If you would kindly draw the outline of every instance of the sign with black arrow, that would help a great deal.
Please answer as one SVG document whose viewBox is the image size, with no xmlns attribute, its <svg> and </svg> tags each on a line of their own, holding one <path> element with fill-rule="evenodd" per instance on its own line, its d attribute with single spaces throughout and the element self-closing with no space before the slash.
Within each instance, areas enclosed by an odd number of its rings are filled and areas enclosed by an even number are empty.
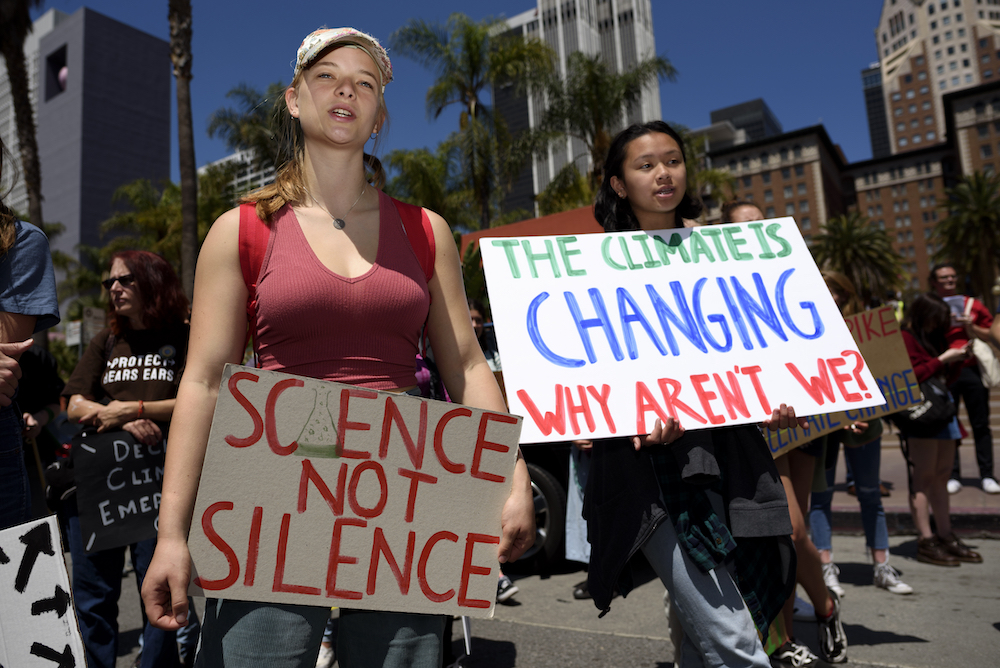
<svg viewBox="0 0 1000 668">
<path fill-rule="evenodd" d="M 0 531 L 0 651 L 0 668 L 12 668 L 20 666 L 38 666 L 42 668 L 84 668 L 86 664 L 83 645 L 70 592 L 70 585 L 56 518 L 51 516 Z"/>
</svg>

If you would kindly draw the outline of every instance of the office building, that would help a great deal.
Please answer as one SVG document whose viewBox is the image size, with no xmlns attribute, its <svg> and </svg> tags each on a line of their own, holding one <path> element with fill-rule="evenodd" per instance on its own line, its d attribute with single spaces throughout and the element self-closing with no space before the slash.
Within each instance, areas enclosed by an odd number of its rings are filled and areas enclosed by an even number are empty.
<svg viewBox="0 0 1000 668">
<path fill-rule="evenodd" d="M 52 241 L 52 247 L 75 255 L 77 245 L 103 246 L 99 228 L 114 212 L 112 197 L 117 188 L 142 177 L 158 184 L 169 179 L 170 157 L 170 63 L 168 43 L 84 7 L 69 16 L 52 9 L 37 20 L 27 55 L 31 76 L 42 184 L 44 221 L 62 223 L 66 230 Z M 12 121 L 5 115 L 10 103 L 8 89 L 0 97 L 0 125 L 5 131 Z M 28 208 L 22 186 L 17 186 L 10 203 L 21 212 Z"/>
<path fill-rule="evenodd" d="M 729 121 L 735 129 L 743 130 L 747 141 L 755 141 L 781 134 L 782 130 L 780 122 L 761 98 L 710 112 L 711 123 L 713 124 Z"/>
<path fill-rule="evenodd" d="M 871 149 L 873 158 L 880 158 L 892 154 L 888 130 L 885 103 L 881 80 L 881 72 L 879 63 L 875 62 L 861 72 L 862 84 L 865 101 L 870 137 Z"/>
<path fill-rule="evenodd" d="M 538 0 L 536 7 L 510 18 L 507 22 L 511 30 L 528 37 L 540 38 L 556 52 L 559 72 L 566 73 L 569 56 L 575 52 L 601 56 L 604 62 L 614 71 L 623 72 L 642 60 L 656 56 L 651 0 Z M 525 169 L 515 183 L 505 202 L 506 208 L 534 211 L 534 199 L 567 164 L 574 161 L 582 174 L 590 170 L 590 155 L 584 143 L 578 139 L 569 138 L 552 146 L 544 157 L 534 159 L 531 169 Z M 535 127 L 542 119 L 545 109 L 544 95 L 537 95 L 530 99 L 514 95 L 513 85 L 494 90 L 494 103 L 512 132 Z M 659 86 L 657 81 L 643 91 L 640 102 L 626 111 L 624 125 L 661 118 Z M 610 133 L 614 134 L 622 128 L 612 128 Z"/>
</svg>

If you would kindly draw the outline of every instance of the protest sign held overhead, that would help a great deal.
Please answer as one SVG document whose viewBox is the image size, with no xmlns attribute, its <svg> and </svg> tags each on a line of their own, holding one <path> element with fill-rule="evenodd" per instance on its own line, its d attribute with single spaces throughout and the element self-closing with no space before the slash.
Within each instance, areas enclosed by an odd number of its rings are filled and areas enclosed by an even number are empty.
<svg viewBox="0 0 1000 668">
<path fill-rule="evenodd" d="M 782 403 L 793 405 L 800 416 L 882 405 L 885 401 L 828 290 L 792 218 L 749 223 L 649 232 L 638 231 L 574 236 L 483 239 L 481 248 L 510 410 L 526 418 L 521 441 L 526 443 L 649 433 L 656 418 L 676 417 L 688 429 L 759 422 Z"/>
<path fill-rule="evenodd" d="M 81 529 L 84 547 L 87 552 L 95 552 L 127 545 L 156 536 L 165 454 L 165 440 L 150 447 L 136 440 L 126 431 L 99 433 L 91 431 L 74 438 L 74 465 Z"/>
<path fill-rule="evenodd" d="M 227 364 L 223 375 L 195 508 L 189 544 L 197 576 L 192 583 L 192 593 L 233 599 L 428 613 L 492 617 L 498 573 L 497 550 L 501 535 L 500 513 L 511 491 L 521 420 L 515 416 L 420 398 Z"/>
<path fill-rule="evenodd" d="M 0 641 L 0 665 L 9 667 L 20 666 L 50 666 L 68 668 L 85 666 L 85 654 L 71 595 L 71 590 L 56 517 L 52 516 L 0 531 Z"/>
<path fill-rule="evenodd" d="M 921 403 L 922 395 L 901 335 L 892 307 L 883 307 L 846 317 L 845 322 L 853 335 L 864 358 L 868 361 L 878 387 L 886 398 L 886 403 L 880 406 L 852 409 L 843 412 L 811 416 L 809 427 L 765 432 L 769 447 L 775 457 L 818 437 L 847 427 L 855 422 L 868 422 Z"/>
</svg>

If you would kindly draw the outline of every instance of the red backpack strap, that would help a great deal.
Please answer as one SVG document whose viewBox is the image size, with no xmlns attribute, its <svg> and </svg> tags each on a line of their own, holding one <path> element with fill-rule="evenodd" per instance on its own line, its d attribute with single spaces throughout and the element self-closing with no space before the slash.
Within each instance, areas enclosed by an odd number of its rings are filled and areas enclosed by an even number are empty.
<svg viewBox="0 0 1000 668">
<path fill-rule="evenodd" d="M 434 263 L 436 248 L 432 226 L 426 211 L 421 207 L 403 202 L 392 198 L 393 203 L 396 207 L 401 219 L 411 246 L 424 272 L 425 278 L 429 283 L 434 273 Z"/>
<path fill-rule="evenodd" d="M 271 229 L 257 216 L 255 204 L 240 204 L 239 243 L 240 266 L 248 293 L 246 308 L 248 322 L 247 343 L 254 337 L 257 299 L 256 291 L 257 281 L 263 264 Z"/>
</svg>

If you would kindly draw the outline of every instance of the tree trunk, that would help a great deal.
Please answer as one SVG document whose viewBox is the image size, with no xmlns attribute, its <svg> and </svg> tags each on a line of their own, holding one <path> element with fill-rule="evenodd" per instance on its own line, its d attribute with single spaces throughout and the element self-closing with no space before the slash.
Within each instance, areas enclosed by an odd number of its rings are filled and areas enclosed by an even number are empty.
<svg viewBox="0 0 1000 668">
<path fill-rule="evenodd" d="M 194 279 L 197 250 L 197 176 L 195 159 L 193 126 L 190 95 L 191 67 L 192 55 L 191 51 L 192 17 L 190 0 L 169 0 L 168 18 L 170 23 L 171 41 L 170 45 L 173 70 L 176 81 L 178 120 L 179 163 L 181 194 L 182 228 L 181 259 L 181 279 L 183 288 L 189 299 L 193 298 Z"/>
<path fill-rule="evenodd" d="M 18 139 L 20 150 L 22 174 L 24 178 L 29 199 L 28 217 L 30 222 L 39 228 L 43 227 L 40 165 L 34 120 L 29 94 L 26 62 L 23 51 L 23 44 L 16 44 L 5 40 L 0 46 L 6 63 L 16 121 Z"/>
</svg>

